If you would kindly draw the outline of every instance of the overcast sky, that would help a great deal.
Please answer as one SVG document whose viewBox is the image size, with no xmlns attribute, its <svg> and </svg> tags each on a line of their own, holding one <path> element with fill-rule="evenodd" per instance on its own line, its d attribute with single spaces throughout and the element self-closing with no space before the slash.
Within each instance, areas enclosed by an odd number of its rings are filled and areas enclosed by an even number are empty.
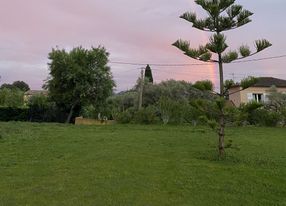
<svg viewBox="0 0 286 206">
<path fill-rule="evenodd" d="M 201 63 L 191 60 L 170 44 L 181 38 L 189 40 L 192 46 L 197 46 L 201 43 L 205 43 L 208 39 L 208 34 L 192 28 L 191 24 L 178 17 L 185 11 L 197 11 L 199 15 L 205 14 L 194 4 L 194 0 L 79 0 L 0 0 L 0 67 L 1 83 L 10 83 L 16 80 L 24 80 L 34 89 L 40 89 L 48 75 L 47 56 L 53 47 L 57 47 L 69 49 L 81 45 L 87 48 L 100 45 L 104 46 L 110 53 L 110 61 L 149 63 L 176 64 Z M 227 32 L 229 46 L 235 49 L 242 44 L 248 44 L 252 47 L 255 39 L 265 38 L 272 42 L 273 46 L 260 54 L 249 59 L 282 55 L 286 54 L 286 33 L 285 14 L 286 0 L 237 0 L 237 3 L 242 4 L 244 8 L 254 12 L 251 23 L 236 30 Z M 238 80 L 248 75 L 281 77 L 286 79 L 286 57 L 281 59 L 226 65 L 225 70 L 225 78 L 234 78 Z M 216 66 L 161 67 L 152 66 L 155 81 L 159 82 L 168 79 L 180 79 L 194 82 L 203 79 L 210 79 L 217 83 L 218 72 Z M 117 91 L 124 90 L 132 87 L 139 75 L 139 66 L 118 65 L 110 63 L 111 69 L 117 84 Z"/>
</svg>

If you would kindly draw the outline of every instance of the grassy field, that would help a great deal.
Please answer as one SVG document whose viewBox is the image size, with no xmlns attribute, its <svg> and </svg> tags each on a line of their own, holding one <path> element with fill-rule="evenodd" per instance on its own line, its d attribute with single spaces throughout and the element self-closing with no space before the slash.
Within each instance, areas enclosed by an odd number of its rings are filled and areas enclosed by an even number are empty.
<svg viewBox="0 0 286 206">
<path fill-rule="evenodd" d="M 54 205 L 69 206 L 73 205 L 80 206 L 105 206 L 112 205 L 133 206 L 140 205 L 144 206 L 217 205 L 286 205 L 286 129 L 280 128 L 232 128 L 228 130 L 227 142 L 232 139 L 234 148 L 227 150 L 228 157 L 224 160 L 218 160 L 216 154 L 216 135 L 206 128 L 194 128 L 186 126 L 148 126 L 126 125 L 100 126 L 80 126 L 53 124 L 12 123 L 0 123 L 0 205 L 10 205 L 49 206 Z"/>
</svg>

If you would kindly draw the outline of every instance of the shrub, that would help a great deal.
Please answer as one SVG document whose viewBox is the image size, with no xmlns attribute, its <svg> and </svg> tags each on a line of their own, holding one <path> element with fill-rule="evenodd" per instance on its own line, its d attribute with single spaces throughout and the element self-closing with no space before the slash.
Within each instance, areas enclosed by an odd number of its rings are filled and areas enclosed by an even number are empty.
<svg viewBox="0 0 286 206">
<path fill-rule="evenodd" d="M 114 119 L 119 123 L 125 124 L 130 123 L 133 121 L 135 111 L 134 108 L 130 108 L 122 112 L 118 112 L 115 114 L 114 115 Z"/>
<path fill-rule="evenodd" d="M 278 113 L 267 110 L 263 108 L 262 108 L 253 112 L 252 117 L 253 122 L 255 125 L 262 126 L 267 126 L 272 127 L 277 126 L 280 121 L 281 117 Z"/>
<path fill-rule="evenodd" d="M 158 105 L 160 116 L 164 124 L 165 124 L 171 123 L 178 124 L 190 121 L 192 122 L 193 118 L 194 111 L 192 109 L 187 100 L 176 101 L 169 98 L 162 96 L 158 102 Z"/>
<path fill-rule="evenodd" d="M 20 108 L 4 107 L 0 107 L 0 121 L 28 121 L 29 117 L 29 109 L 27 108 Z"/>
<path fill-rule="evenodd" d="M 57 107 L 55 103 L 50 101 L 48 97 L 44 95 L 40 94 L 38 94 L 30 97 L 28 102 L 29 110 L 29 121 L 36 122 L 58 122 L 62 123 L 66 121 L 65 120 L 68 114 L 64 111 Z"/>
<path fill-rule="evenodd" d="M 213 91 L 214 87 L 213 83 L 209 80 L 201 80 L 203 81 L 198 81 L 194 83 L 196 84 L 193 84 L 193 87 L 199 90 L 204 91 Z"/>
<path fill-rule="evenodd" d="M 255 111 L 263 106 L 261 103 L 253 102 L 249 102 L 251 103 L 244 104 L 239 107 L 239 110 L 241 114 L 240 115 L 241 118 L 243 118 L 243 121 L 247 122 L 249 124 L 254 125 L 256 124 L 254 119 L 255 113 Z"/>
<path fill-rule="evenodd" d="M 174 102 L 174 101 L 169 98 L 165 97 L 161 97 L 158 103 L 159 110 L 161 118 L 164 124 L 168 124 L 168 122 L 169 122 L 173 112 Z"/>
<path fill-rule="evenodd" d="M 136 112 L 135 113 L 134 118 L 134 122 L 140 124 L 153 124 L 158 122 L 159 120 L 158 116 L 157 115 L 157 111 L 155 107 L 153 106 L 149 106 L 147 107 L 142 109 Z"/>
<path fill-rule="evenodd" d="M 4 88 L 0 89 L 0 106 L 7 107 L 23 107 L 24 105 L 24 92 L 16 88 L 11 89 L 7 88 Z"/>
</svg>

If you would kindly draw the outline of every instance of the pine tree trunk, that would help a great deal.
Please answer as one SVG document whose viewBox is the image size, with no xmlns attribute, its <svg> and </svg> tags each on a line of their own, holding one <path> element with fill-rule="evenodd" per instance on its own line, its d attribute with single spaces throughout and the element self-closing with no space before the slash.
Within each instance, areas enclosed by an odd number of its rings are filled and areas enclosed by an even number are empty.
<svg viewBox="0 0 286 206">
<path fill-rule="evenodd" d="M 218 54 L 219 60 L 219 68 L 220 84 L 220 93 L 221 97 L 224 97 L 224 81 L 223 66 L 222 58 L 221 54 Z"/>
<path fill-rule="evenodd" d="M 219 156 L 222 157 L 225 155 L 224 139 L 225 135 L 225 117 L 223 113 L 222 114 L 220 117 L 219 124 L 219 130 L 218 135 L 219 133 L 219 143 L 218 147 L 219 151 Z"/>
<path fill-rule="evenodd" d="M 219 151 L 219 156 L 222 157 L 225 155 L 224 145 L 225 129 L 225 118 L 223 108 L 221 108 L 221 113 L 219 121 L 219 133 L 218 131 L 219 137 L 219 143 L 218 147 Z M 220 84 L 220 94 L 221 98 L 225 98 L 224 93 L 224 82 L 223 67 L 222 56 L 219 52 L 218 56 L 219 58 L 219 66 Z"/>
</svg>

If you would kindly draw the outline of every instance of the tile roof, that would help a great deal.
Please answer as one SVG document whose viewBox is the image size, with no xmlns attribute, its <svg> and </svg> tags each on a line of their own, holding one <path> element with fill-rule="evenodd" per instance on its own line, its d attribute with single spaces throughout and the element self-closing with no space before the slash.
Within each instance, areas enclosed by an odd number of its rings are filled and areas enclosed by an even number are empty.
<svg viewBox="0 0 286 206">
<path fill-rule="evenodd" d="M 280 87 L 286 87 L 286 80 L 270 77 L 260 77 L 259 79 L 258 77 L 258 82 L 251 87 L 269 87 L 273 86 Z"/>
<path fill-rule="evenodd" d="M 269 87 L 274 86 L 282 88 L 285 87 L 286 89 L 286 80 L 270 77 L 258 77 L 258 82 L 250 87 Z M 238 83 L 231 87 L 233 88 L 240 87 L 240 84 Z"/>
<path fill-rule="evenodd" d="M 25 95 L 33 95 L 40 94 L 47 95 L 48 93 L 48 91 L 46 90 L 30 90 L 26 92 L 25 91 Z"/>
</svg>

